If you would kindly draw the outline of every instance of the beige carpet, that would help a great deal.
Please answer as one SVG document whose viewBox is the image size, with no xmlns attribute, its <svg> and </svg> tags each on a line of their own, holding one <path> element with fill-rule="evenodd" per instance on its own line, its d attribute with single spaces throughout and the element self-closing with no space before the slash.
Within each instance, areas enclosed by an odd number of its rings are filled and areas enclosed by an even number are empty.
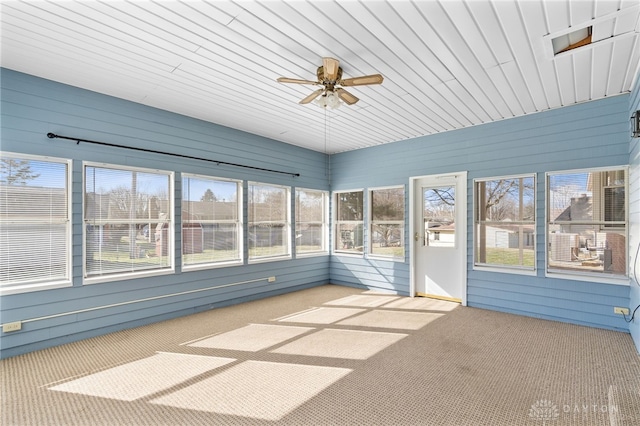
<svg viewBox="0 0 640 426">
<path fill-rule="evenodd" d="M 285 295 L 207 312 L 95 338 L 0 361 L 2 386 L 0 424 L 5 425 L 514 425 L 640 425 L 640 359 L 628 334 L 463 307 L 444 301 L 379 294 L 329 285 Z"/>
</svg>

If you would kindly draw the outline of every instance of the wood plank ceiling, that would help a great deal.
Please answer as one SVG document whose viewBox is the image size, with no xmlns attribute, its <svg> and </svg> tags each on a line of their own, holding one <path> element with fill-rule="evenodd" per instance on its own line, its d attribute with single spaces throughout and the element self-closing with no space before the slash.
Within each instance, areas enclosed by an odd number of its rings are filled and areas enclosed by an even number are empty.
<svg viewBox="0 0 640 426">
<path fill-rule="evenodd" d="M 1 1 L 1 66 L 8 68 L 327 153 L 342 152 L 539 112 L 629 92 L 640 67 L 640 4 L 637 0 L 409 1 L 109 1 L 25 1 L 5 0 Z M 348 87 L 349 92 L 361 99 L 355 105 L 326 110 L 314 104 L 301 105 L 297 102 L 318 88 L 311 85 L 282 84 L 275 81 L 279 76 L 312 80 L 323 56 L 339 58 L 345 78 L 380 73 L 385 79 L 382 85 Z M 591 26 L 591 44 L 554 56 L 551 39 Z"/>
</svg>

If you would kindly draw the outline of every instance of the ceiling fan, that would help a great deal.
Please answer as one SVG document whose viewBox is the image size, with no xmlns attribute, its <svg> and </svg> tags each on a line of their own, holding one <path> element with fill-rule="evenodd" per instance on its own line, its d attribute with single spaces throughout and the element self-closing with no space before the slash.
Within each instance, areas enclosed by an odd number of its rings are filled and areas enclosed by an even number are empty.
<svg viewBox="0 0 640 426">
<path fill-rule="evenodd" d="M 376 84 L 380 84 L 384 81 L 382 75 L 378 74 L 369 75 L 345 79 L 342 79 L 342 70 L 337 59 L 328 57 L 324 57 L 322 66 L 318 67 L 317 72 L 317 81 L 305 80 L 281 77 L 276 80 L 281 83 L 307 84 L 323 86 L 324 87 L 315 91 L 301 100 L 299 104 L 307 104 L 319 97 L 321 97 L 315 102 L 322 107 L 330 106 L 335 109 L 340 104 L 339 99 L 349 105 L 355 104 L 360 99 L 355 96 L 340 86 L 344 87 Z"/>
</svg>

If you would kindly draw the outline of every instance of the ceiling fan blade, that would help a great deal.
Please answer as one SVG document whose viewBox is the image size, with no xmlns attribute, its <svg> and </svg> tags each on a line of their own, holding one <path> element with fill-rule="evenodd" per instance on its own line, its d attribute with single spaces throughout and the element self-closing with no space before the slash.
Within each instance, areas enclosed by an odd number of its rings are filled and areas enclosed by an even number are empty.
<svg viewBox="0 0 640 426">
<path fill-rule="evenodd" d="M 324 57 L 323 59 L 324 79 L 330 81 L 335 81 L 337 78 L 339 67 L 339 61 L 336 59 L 328 57 Z"/>
<path fill-rule="evenodd" d="M 359 101 L 359 98 L 358 98 L 349 92 L 344 89 L 340 88 L 338 88 L 334 91 L 338 94 L 339 98 L 347 104 L 350 105 L 354 104 Z"/>
<path fill-rule="evenodd" d="M 315 81 L 306 80 L 289 78 L 283 77 L 281 77 L 277 79 L 278 82 L 283 83 L 304 84 L 311 84 L 315 85 L 320 84 L 319 82 Z"/>
<path fill-rule="evenodd" d="M 319 96 L 325 90 L 323 89 L 318 89 L 300 101 L 299 104 L 305 104 L 309 103 Z"/>
<path fill-rule="evenodd" d="M 371 75 L 356 77 L 342 80 L 338 83 L 343 86 L 355 86 L 375 84 L 380 84 L 384 81 L 382 75 L 378 74 L 373 74 L 375 75 Z"/>
</svg>

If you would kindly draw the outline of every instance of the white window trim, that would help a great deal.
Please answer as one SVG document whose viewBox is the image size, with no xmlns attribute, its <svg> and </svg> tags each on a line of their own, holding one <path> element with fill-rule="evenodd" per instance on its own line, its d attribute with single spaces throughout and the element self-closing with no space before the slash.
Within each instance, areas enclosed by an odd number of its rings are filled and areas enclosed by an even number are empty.
<svg viewBox="0 0 640 426">
<path fill-rule="evenodd" d="M 170 275 L 175 273 L 175 204 L 174 200 L 175 194 L 175 172 L 166 170 L 137 167 L 107 163 L 93 162 L 83 162 L 82 167 L 82 254 L 83 285 L 88 285 L 142 278 L 158 276 Z M 88 277 L 86 268 L 87 262 L 87 257 L 85 215 L 86 167 L 106 168 L 131 171 L 163 174 L 169 177 L 168 209 L 172 212 L 172 216 L 167 233 L 170 237 L 168 243 L 168 249 L 169 267 L 156 270 L 146 270 L 135 272 L 116 273 L 98 276 Z"/>
<path fill-rule="evenodd" d="M 537 265 L 538 255 L 537 251 L 538 241 L 537 213 L 538 203 L 538 183 L 537 173 L 527 173 L 508 175 L 478 178 L 473 179 L 473 213 L 472 217 L 473 225 L 473 243 L 472 270 L 529 276 L 537 276 L 538 270 Z M 525 267 L 488 264 L 477 264 L 475 259 L 476 257 L 476 249 L 478 236 L 477 233 L 477 217 L 478 209 L 477 182 L 483 182 L 504 179 L 511 179 L 528 178 L 533 176 L 534 182 L 534 218 L 533 222 L 534 230 L 534 267 Z"/>
<path fill-rule="evenodd" d="M 626 275 L 622 276 L 615 276 L 598 273 L 592 273 L 580 271 L 569 271 L 549 270 L 549 254 L 547 249 L 549 234 L 549 205 L 548 188 L 550 175 L 601 172 L 606 171 L 621 170 L 625 170 L 625 220 L 626 226 L 625 239 L 628 248 L 630 223 L 629 222 L 629 178 L 630 174 L 628 165 L 615 165 L 598 167 L 549 171 L 545 172 L 545 224 L 544 228 L 545 254 L 545 277 L 549 278 L 607 284 L 628 286 L 631 284 L 629 258 L 629 253 L 627 253 L 627 268 Z"/>
<path fill-rule="evenodd" d="M 65 252 L 66 279 L 49 282 L 13 285 L 6 287 L 0 287 L 0 296 L 25 293 L 53 289 L 70 287 L 74 284 L 72 275 L 73 267 L 72 263 L 73 255 L 73 206 L 72 202 L 73 196 L 73 184 L 72 180 L 73 172 L 73 162 L 71 159 L 48 156 L 42 156 L 4 151 L 0 151 L 0 157 L 8 157 L 26 159 L 40 161 L 46 161 L 66 164 L 67 168 L 66 185 L 67 220 L 66 243 L 68 249 L 66 254 Z"/>
<path fill-rule="evenodd" d="M 242 217 L 243 207 L 243 181 L 241 180 L 211 176 L 199 174 L 185 173 L 181 173 L 180 179 L 182 191 L 184 188 L 182 184 L 184 178 L 191 178 L 214 181 L 231 182 L 237 184 L 237 192 L 236 196 L 237 202 L 237 212 L 238 222 L 228 221 L 228 223 L 236 223 L 238 228 L 238 243 L 239 259 L 231 260 L 226 260 L 215 262 L 207 262 L 191 264 L 185 264 L 183 260 L 182 246 L 180 250 L 181 262 L 181 269 L 186 272 L 221 268 L 240 265 L 244 264 L 244 230 Z M 181 230 L 181 239 L 183 238 L 182 231 L 183 219 L 181 214 L 180 228 Z M 204 221 L 208 223 L 221 223 L 225 221 Z M 181 198 L 181 205 L 184 200 Z"/>
<path fill-rule="evenodd" d="M 368 232 L 369 236 L 368 241 L 366 255 L 365 257 L 377 260 L 384 260 L 396 262 L 405 262 L 406 254 L 406 219 L 407 215 L 406 208 L 406 189 L 405 185 L 394 185 L 392 186 L 388 186 L 369 188 L 368 191 Z M 387 224 L 402 224 L 402 238 L 403 256 L 391 256 L 376 254 L 372 253 L 373 237 L 372 226 L 379 222 L 373 220 L 371 216 L 373 211 L 372 205 L 373 201 L 372 193 L 375 191 L 384 190 L 388 189 L 402 189 L 404 193 L 403 220 L 399 221 L 382 221 Z"/>
<path fill-rule="evenodd" d="M 292 251 L 291 237 L 292 233 L 291 210 L 291 196 L 292 190 L 290 186 L 254 181 L 247 181 L 247 191 L 249 196 L 250 192 L 249 188 L 253 185 L 258 185 L 284 189 L 286 192 L 286 212 L 285 225 L 287 230 L 286 241 L 286 247 L 287 253 L 282 255 L 264 256 L 251 258 L 250 252 L 250 246 L 247 241 L 248 254 L 247 252 L 247 263 L 249 264 L 264 263 L 292 259 Z M 251 223 L 248 216 L 249 211 L 247 210 L 247 229 L 246 238 L 249 238 L 249 227 Z M 247 209 L 250 208 L 250 200 L 247 198 Z"/>
<path fill-rule="evenodd" d="M 339 221 L 342 223 L 352 222 L 357 223 L 361 222 L 363 227 L 363 234 L 365 231 L 365 220 L 367 212 L 367 200 L 365 200 L 366 192 L 364 188 L 332 191 L 331 195 L 332 205 L 332 219 L 331 233 L 332 237 L 331 248 L 331 254 L 336 255 L 360 258 L 364 258 L 366 250 L 363 246 L 363 252 L 344 251 L 336 249 L 337 233 L 338 222 L 337 217 L 337 195 L 342 193 L 359 192 L 363 192 L 363 217 L 362 221 Z M 367 235 L 363 235 L 363 239 L 365 239 Z"/>
<path fill-rule="evenodd" d="M 297 244 L 294 242 L 295 257 L 299 258 L 321 256 L 328 256 L 330 251 L 329 248 L 330 241 L 329 234 L 329 205 L 330 201 L 329 199 L 330 195 L 329 191 L 316 189 L 296 187 L 294 189 L 294 200 L 298 191 L 318 192 L 323 194 L 323 208 L 322 237 L 323 241 L 321 250 L 310 251 L 301 253 L 297 253 Z M 295 242 L 295 231 L 297 224 L 297 203 L 295 203 L 294 208 L 295 220 L 293 223 L 294 240 Z"/>
</svg>

